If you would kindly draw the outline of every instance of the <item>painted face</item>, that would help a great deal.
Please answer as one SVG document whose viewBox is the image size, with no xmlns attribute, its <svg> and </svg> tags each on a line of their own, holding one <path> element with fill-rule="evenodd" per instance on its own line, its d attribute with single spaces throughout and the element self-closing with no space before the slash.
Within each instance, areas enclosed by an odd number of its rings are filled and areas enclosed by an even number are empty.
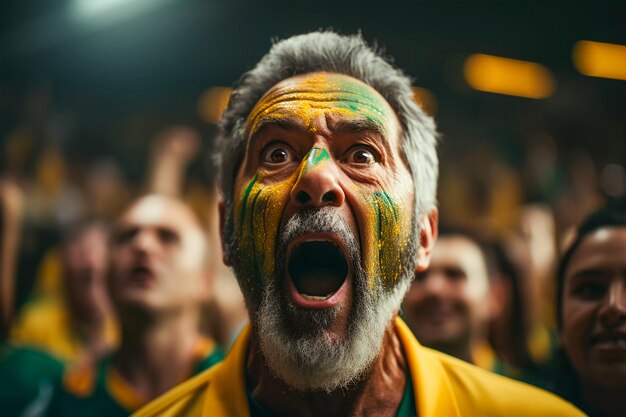
<svg viewBox="0 0 626 417">
<path fill-rule="evenodd" d="M 359 81 L 343 75 L 324 73 L 314 73 L 287 79 L 273 87 L 257 104 L 250 114 L 247 123 L 249 139 L 246 155 L 236 181 L 234 215 L 236 232 L 239 236 L 239 267 L 246 279 L 256 281 L 250 285 L 262 286 L 264 281 L 273 275 L 276 264 L 276 247 L 279 234 L 286 221 L 299 211 L 329 206 L 336 209 L 360 242 L 364 269 L 371 289 L 379 285 L 385 288 L 392 288 L 400 275 L 402 251 L 407 244 L 411 231 L 413 190 L 411 177 L 399 154 L 399 122 L 388 104 L 376 91 Z M 333 236 L 302 236 L 299 240 L 336 240 Z"/>
<path fill-rule="evenodd" d="M 479 331 L 483 331 L 489 318 L 488 305 L 489 277 L 483 254 L 479 247 L 472 241 L 462 236 L 449 235 L 440 237 L 434 247 L 429 269 L 417 274 L 403 303 L 403 311 L 407 322 L 419 340 L 425 345 L 442 349 L 464 347 L 469 347 L 471 335 Z"/>
<path fill-rule="evenodd" d="M 561 343 L 583 383 L 599 386 L 616 387 L 626 387 L 626 227 L 608 227 L 599 229 L 585 238 L 575 251 L 567 268 L 562 296 L 562 311 L 563 323 L 560 337 Z"/>
</svg>

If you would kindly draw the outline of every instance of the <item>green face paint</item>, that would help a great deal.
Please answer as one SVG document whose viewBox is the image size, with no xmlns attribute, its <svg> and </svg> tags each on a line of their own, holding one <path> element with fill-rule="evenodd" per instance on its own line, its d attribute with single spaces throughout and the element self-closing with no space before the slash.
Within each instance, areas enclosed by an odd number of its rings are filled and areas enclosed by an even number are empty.
<svg viewBox="0 0 626 417">
<path fill-rule="evenodd" d="M 286 180 L 277 184 L 268 185 L 264 184 L 267 174 L 260 169 L 243 190 L 239 198 L 238 208 L 235 212 L 235 219 L 238 229 L 241 245 L 239 249 L 243 255 L 241 259 L 246 263 L 244 267 L 247 277 L 253 277 L 258 281 L 262 282 L 273 273 L 275 266 L 275 256 L 277 237 L 284 209 L 288 201 L 291 190 L 296 186 L 299 179 L 313 169 L 323 169 L 323 163 L 331 158 L 325 149 L 313 147 L 307 154 L 296 171 Z"/>
<path fill-rule="evenodd" d="M 396 283 L 402 271 L 402 255 L 409 243 L 410 224 L 404 210 L 397 204 L 396 199 L 384 191 L 376 191 L 372 193 L 368 192 L 360 193 L 367 210 L 366 220 L 369 227 L 366 227 L 365 233 L 366 237 L 364 245 L 364 259 L 367 276 L 373 278 L 378 277 L 382 286 L 387 289 L 391 289 Z M 370 287 L 376 287 L 376 282 L 370 280 Z"/>
<path fill-rule="evenodd" d="M 248 121 L 248 132 L 254 134 L 264 122 L 269 122 L 289 117 L 299 119 L 304 126 L 308 126 L 310 130 L 314 132 L 313 120 L 321 114 L 331 112 L 349 119 L 367 119 L 384 128 L 388 127 L 388 123 L 392 116 L 392 112 L 389 106 L 381 96 L 374 90 L 353 78 L 337 74 L 327 73 L 316 73 L 296 82 L 285 84 L 273 89 L 259 101 L 250 114 Z"/>
<path fill-rule="evenodd" d="M 352 78 L 336 74 L 318 73 L 284 82 L 273 88 L 257 104 L 250 114 L 247 123 L 248 134 L 252 137 L 265 122 L 275 122 L 288 117 L 315 134 L 318 117 L 330 113 L 349 120 L 369 120 L 381 127 L 381 131 L 390 132 L 397 127 L 397 122 L 389 106 L 377 92 L 366 85 Z M 277 183 L 272 169 L 261 165 L 240 189 L 235 210 L 236 231 L 239 235 L 241 262 L 247 277 L 261 283 L 274 274 L 277 239 L 285 208 L 289 202 L 291 193 L 301 179 L 318 169 L 330 169 L 327 163 L 333 163 L 327 150 L 319 147 L 312 147 L 295 171 L 286 179 Z M 406 207 L 408 191 L 401 178 L 396 182 L 399 186 L 391 192 L 381 189 L 375 190 L 372 183 L 353 182 L 351 188 L 352 201 L 348 202 L 356 216 L 362 248 L 362 261 L 371 290 L 378 287 L 392 288 L 399 278 L 402 270 L 401 262 L 411 234 L 411 210 Z M 387 137 L 397 137 L 390 133 Z"/>
</svg>

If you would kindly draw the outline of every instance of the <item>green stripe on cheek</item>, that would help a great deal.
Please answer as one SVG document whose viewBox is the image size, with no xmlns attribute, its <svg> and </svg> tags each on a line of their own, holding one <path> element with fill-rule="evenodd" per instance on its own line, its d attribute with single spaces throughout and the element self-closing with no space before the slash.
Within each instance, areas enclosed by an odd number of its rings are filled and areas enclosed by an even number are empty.
<svg viewBox="0 0 626 417">
<path fill-rule="evenodd" d="M 258 179 L 259 174 L 257 172 L 254 177 L 249 183 L 244 192 L 241 203 L 241 212 L 240 225 L 240 229 L 243 228 L 244 221 L 246 214 L 246 208 L 248 203 L 248 199 L 251 192 L 254 186 Z"/>
<path fill-rule="evenodd" d="M 283 211 L 289 199 L 289 193 L 295 181 L 295 174 L 287 180 L 278 184 L 268 185 L 263 184 L 265 180 L 262 172 L 258 172 L 241 193 L 241 206 L 239 224 L 239 246 L 241 269 L 248 279 L 254 278 L 261 283 L 268 277 L 273 275 L 275 260 L 275 247 Z"/>
</svg>

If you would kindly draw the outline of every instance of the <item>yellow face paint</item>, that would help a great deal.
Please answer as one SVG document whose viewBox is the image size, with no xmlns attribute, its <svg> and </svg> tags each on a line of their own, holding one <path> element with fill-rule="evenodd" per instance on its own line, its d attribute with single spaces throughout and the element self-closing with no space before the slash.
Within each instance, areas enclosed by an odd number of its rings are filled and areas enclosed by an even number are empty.
<svg viewBox="0 0 626 417">
<path fill-rule="evenodd" d="M 296 171 L 286 180 L 277 184 L 265 185 L 264 182 L 266 175 L 262 170 L 257 171 L 254 177 L 241 192 L 235 212 L 235 223 L 238 227 L 241 245 L 239 249 L 243 255 L 241 259 L 245 262 L 246 277 L 254 277 L 261 282 L 273 273 L 275 266 L 275 254 L 277 238 L 283 211 L 289 199 L 290 192 L 296 185 L 300 177 L 316 167 L 320 169 L 325 169 L 321 165 L 331 157 L 326 150 L 314 147 L 306 156 Z"/>
<path fill-rule="evenodd" d="M 336 74 L 318 73 L 292 81 L 283 82 L 269 91 L 252 110 L 247 122 L 247 132 L 252 139 L 265 123 L 274 123 L 286 117 L 315 134 L 317 117 L 329 113 L 350 120 L 368 120 L 379 126 L 381 131 L 388 132 L 387 138 L 392 137 L 391 130 L 396 126 L 395 117 L 389 106 L 377 92 L 366 85 L 348 77 Z M 290 199 L 290 193 L 297 185 L 300 178 L 309 174 L 313 169 L 323 169 L 331 157 L 325 149 L 312 147 L 295 171 L 286 179 L 277 183 L 270 170 L 260 167 L 241 189 L 235 207 L 235 225 L 239 237 L 241 258 L 246 276 L 262 282 L 274 273 L 277 238 L 284 210 Z M 353 212 L 357 214 L 361 238 L 363 267 L 370 280 L 369 285 L 372 289 L 380 285 L 390 289 L 396 284 L 402 270 L 402 255 L 407 246 L 411 232 L 411 210 L 405 207 L 407 199 L 405 187 L 398 187 L 395 194 L 383 189 L 373 190 L 372 185 L 354 182 Z"/>
<path fill-rule="evenodd" d="M 377 284 L 376 279 L 380 280 L 380 284 L 387 289 L 393 288 L 400 276 L 402 269 L 402 254 L 407 248 L 411 231 L 410 216 L 406 216 L 407 210 L 397 203 L 397 198 L 382 190 L 374 192 L 366 191 L 360 191 L 360 197 L 363 201 L 366 208 L 366 226 L 363 232 L 365 236 L 363 248 L 363 259 L 366 276 L 370 277 L 370 288 L 374 288 Z"/>
<path fill-rule="evenodd" d="M 316 73 L 294 83 L 289 83 L 273 89 L 260 100 L 250 113 L 248 120 L 248 132 L 253 134 L 266 122 L 271 122 L 284 118 L 296 118 L 300 120 L 303 126 L 307 126 L 312 132 L 316 131 L 313 121 L 318 115 L 330 112 L 351 119 L 367 119 L 385 128 L 391 117 L 391 111 L 388 105 L 378 93 L 366 85 L 352 78 L 337 74 L 325 73 Z"/>
</svg>

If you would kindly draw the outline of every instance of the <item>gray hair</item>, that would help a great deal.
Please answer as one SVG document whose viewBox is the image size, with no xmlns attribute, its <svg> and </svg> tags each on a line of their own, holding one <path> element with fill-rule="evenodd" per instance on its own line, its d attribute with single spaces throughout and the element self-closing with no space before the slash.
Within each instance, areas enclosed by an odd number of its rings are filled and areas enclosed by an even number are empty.
<svg viewBox="0 0 626 417">
<path fill-rule="evenodd" d="M 246 119 L 255 105 L 269 89 L 282 80 L 301 74 L 316 72 L 329 72 L 347 75 L 362 81 L 380 93 L 395 112 L 402 126 L 401 153 L 412 175 L 415 191 L 415 218 L 435 206 L 438 171 L 438 160 L 436 152 L 437 136 L 434 120 L 419 108 L 413 99 L 410 78 L 389 63 L 376 48 L 369 47 L 360 34 L 345 36 L 329 31 L 322 31 L 290 37 L 275 44 L 253 69 L 242 76 L 238 86 L 233 92 L 227 109 L 223 115 L 219 140 L 221 176 L 220 183 L 225 205 L 225 217 L 224 237 L 232 236 L 232 209 L 234 181 L 246 150 Z M 230 256 L 231 247 L 224 247 L 226 256 Z"/>
</svg>

